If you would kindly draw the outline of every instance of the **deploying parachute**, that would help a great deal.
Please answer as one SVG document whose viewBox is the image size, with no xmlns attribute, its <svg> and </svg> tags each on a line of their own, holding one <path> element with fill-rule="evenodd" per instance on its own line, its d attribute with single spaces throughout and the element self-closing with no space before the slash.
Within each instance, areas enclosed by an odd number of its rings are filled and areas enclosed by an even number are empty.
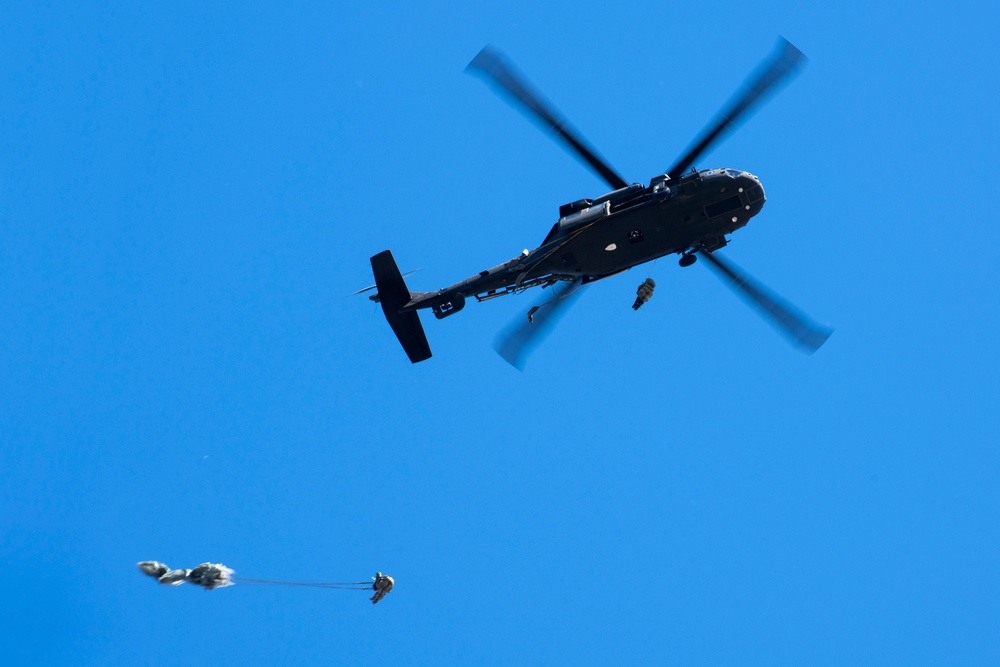
<svg viewBox="0 0 1000 667">
<path fill-rule="evenodd" d="M 211 590 L 233 585 L 237 582 L 261 584 L 374 591 L 370 601 L 375 605 L 390 592 L 394 584 L 393 578 L 378 571 L 371 582 L 296 582 L 235 577 L 235 571 L 223 564 L 204 563 L 192 569 L 171 569 L 166 565 L 157 561 L 141 561 L 136 565 L 143 573 L 156 579 L 161 584 L 173 586 L 189 583 Z"/>
<path fill-rule="evenodd" d="M 204 563 L 193 569 L 171 569 L 164 564 L 157 561 L 142 561 L 137 564 L 140 570 L 147 575 L 157 579 L 159 583 L 172 586 L 178 586 L 184 583 L 191 583 L 203 587 L 207 590 L 233 585 L 233 570 L 221 564 Z"/>
</svg>

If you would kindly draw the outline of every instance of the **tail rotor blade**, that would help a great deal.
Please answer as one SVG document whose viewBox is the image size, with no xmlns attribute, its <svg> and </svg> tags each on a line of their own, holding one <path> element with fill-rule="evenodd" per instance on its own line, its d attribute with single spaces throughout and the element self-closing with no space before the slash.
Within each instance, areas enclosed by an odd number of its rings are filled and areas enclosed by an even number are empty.
<svg viewBox="0 0 1000 667">
<path fill-rule="evenodd" d="M 499 51 L 487 46 L 467 66 L 466 71 L 478 72 L 507 95 L 513 103 L 545 129 L 567 144 L 569 148 L 579 156 L 614 189 L 620 189 L 628 185 L 615 171 L 586 144 L 585 140 L 574 132 L 556 110 L 537 93 L 503 56 Z"/>
<path fill-rule="evenodd" d="M 376 285 L 372 285 L 367 287 L 363 288 L 351 293 L 349 296 L 353 296 L 361 294 L 376 289 L 377 287 Z M 405 278 L 418 272 L 423 270 L 419 268 L 407 272 L 402 274 L 402 277 Z"/>
<path fill-rule="evenodd" d="M 544 303 L 531 309 L 527 317 L 523 316 L 508 326 L 496 339 L 494 347 L 498 354 L 518 370 L 523 370 L 529 355 L 537 348 L 575 301 L 581 293 L 582 279 L 569 282 L 561 282 L 552 286 L 550 299 Z"/>
<path fill-rule="evenodd" d="M 717 119 L 703 134 L 698 142 L 667 172 L 671 179 L 676 180 L 704 153 L 708 150 L 728 131 L 732 130 L 754 106 L 798 69 L 806 60 L 802 52 L 784 38 L 780 38 L 776 51 L 771 60 L 762 66 L 756 75 L 746 85 L 742 93 Z"/>
<path fill-rule="evenodd" d="M 701 251 L 700 256 L 706 259 L 726 281 L 730 288 L 758 310 L 765 319 L 788 337 L 796 345 L 811 354 L 820 348 L 833 332 L 833 329 L 815 323 L 799 310 L 754 281 L 746 273 L 717 254 Z"/>
</svg>

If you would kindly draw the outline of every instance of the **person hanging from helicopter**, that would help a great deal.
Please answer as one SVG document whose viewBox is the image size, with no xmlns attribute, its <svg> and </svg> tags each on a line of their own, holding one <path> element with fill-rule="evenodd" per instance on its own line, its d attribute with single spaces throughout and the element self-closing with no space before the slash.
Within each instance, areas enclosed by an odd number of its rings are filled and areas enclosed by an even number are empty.
<svg viewBox="0 0 1000 667">
<path fill-rule="evenodd" d="M 208 590 L 230 586 L 238 582 L 253 584 L 263 584 L 352 590 L 375 591 L 370 600 L 375 605 L 390 592 L 394 585 L 394 581 L 392 577 L 379 572 L 368 582 L 361 581 L 353 582 L 299 582 L 276 580 L 254 579 L 235 576 L 234 570 L 222 564 L 204 563 L 192 569 L 172 569 L 159 561 L 142 561 L 136 564 L 143 573 L 157 580 L 162 585 L 179 586 L 185 583 L 190 583 Z"/>
<path fill-rule="evenodd" d="M 650 278 L 646 278 L 644 282 L 637 288 L 637 297 L 632 307 L 637 310 L 652 297 L 653 292 L 655 288 L 655 282 Z"/>
</svg>

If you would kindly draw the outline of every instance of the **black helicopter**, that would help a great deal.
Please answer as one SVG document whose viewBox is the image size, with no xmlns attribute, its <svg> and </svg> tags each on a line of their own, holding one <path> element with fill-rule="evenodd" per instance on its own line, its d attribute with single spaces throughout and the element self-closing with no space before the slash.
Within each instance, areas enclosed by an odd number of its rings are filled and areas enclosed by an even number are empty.
<svg viewBox="0 0 1000 667">
<path fill-rule="evenodd" d="M 483 76 L 514 104 L 573 151 L 613 188 L 612 192 L 560 206 L 559 218 L 539 247 L 453 285 L 434 292 L 410 292 L 389 249 L 370 258 L 376 285 L 356 293 L 377 289 L 369 298 L 380 303 L 386 318 L 413 364 L 432 356 L 417 311 L 429 308 L 439 320 L 461 311 L 469 297 L 484 301 L 538 286 L 551 288 L 552 297 L 531 309 L 525 318 L 498 340 L 497 351 L 509 362 L 520 369 L 527 353 L 585 285 L 669 254 L 679 254 L 682 268 L 694 264 L 699 254 L 725 277 L 732 288 L 758 308 L 767 319 L 808 353 L 817 350 L 832 333 L 755 283 L 746 274 L 713 253 L 728 244 L 726 235 L 746 225 L 762 208 L 766 197 L 759 179 L 748 172 L 725 168 L 700 171 L 692 167 L 695 161 L 804 62 L 804 55 L 788 41 L 781 38 L 775 53 L 747 83 L 744 89 L 697 141 L 667 172 L 653 177 L 648 185 L 630 184 L 609 167 L 497 51 L 487 46 L 472 60 L 466 70 Z"/>
</svg>

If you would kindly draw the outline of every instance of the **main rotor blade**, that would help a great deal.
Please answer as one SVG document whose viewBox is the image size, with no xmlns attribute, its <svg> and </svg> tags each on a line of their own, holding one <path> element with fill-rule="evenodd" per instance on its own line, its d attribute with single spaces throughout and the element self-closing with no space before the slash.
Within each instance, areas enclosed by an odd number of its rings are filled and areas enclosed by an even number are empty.
<svg viewBox="0 0 1000 667">
<path fill-rule="evenodd" d="M 546 130 L 551 132 L 563 141 L 615 190 L 622 188 L 628 185 L 609 165 L 589 148 L 583 139 L 572 131 L 568 124 L 552 106 L 543 100 L 540 94 L 533 91 L 523 76 L 519 74 L 500 52 L 487 46 L 467 66 L 466 71 L 479 72 L 491 83 L 507 94 L 512 102 L 536 121 Z"/>
<path fill-rule="evenodd" d="M 668 174 L 672 180 L 678 179 L 693 163 L 728 131 L 733 129 L 753 107 L 797 69 L 806 59 L 802 52 L 784 38 L 779 38 L 779 43 L 772 59 L 760 67 L 756 76 L 751 78 L 738 98 L 703 134 L 701 139 L 669 170 Z"/>
<path fill-rule="evenodd" d="M 497 338 L 493 347 L 506 361 L 519 370 L 523 370 L 528 357 L 532 351 L 536 349 L 582 292 L 582 280 L 578 279 L 572 282 L 562 281 L 552 286 L 550 299 L 544 303 L 531 309 L 527 318 L 523 315 L 516 321 L 511 323 Z"/>
<path fill-rule="evenodd" d="M 747 274 L 718 255 L 700 250 L 699 255 L 704 258 L 728 279 L 728 286 L 752 305 L 756 307 L 763 316 L 778 329 L 789 337 L 793 343 L 811 354 L 821 347 L 834 330 L 815 323 L 793 306 L 754 282 Z"/>
</svg>

